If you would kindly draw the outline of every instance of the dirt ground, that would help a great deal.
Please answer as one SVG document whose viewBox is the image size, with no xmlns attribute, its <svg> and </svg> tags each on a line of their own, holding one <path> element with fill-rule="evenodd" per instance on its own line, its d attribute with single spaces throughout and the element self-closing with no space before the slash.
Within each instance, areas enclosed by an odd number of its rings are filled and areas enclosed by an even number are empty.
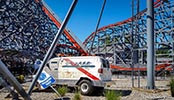
<svg viewBox="0 0 174 100">
<path fill-rule="evenodd" d="M 155 81 L 155 87 L 157 87 L 153 90 L 150 90 L 146 88 L 147 86 L 147 81 L 145 78 L 141 78 L 139 86 L 140 86 L 138 89 L 138 81 L 136 78 L 134 81 L 134 87 L 132 87 L 132 82 L 131 77 L 122 77 L 124 78 L 113 77 L 112 85 L 111 83 L 110 86 L 105 88 L 105 90 L 113 90 L 117 93 L 120 92 L 121 94 L 121 100 L 174 100 L 174 99 L 172 96 L 171 98 L 170 90 L 168 86 L 169 82 L 169 79 L 159 79 Z M 61 100 L 61 98 L 57 96 L 55 92 L 51 91 L 46 91 L 47 90 L 43 91 L 34 91 L 31 96 L 32 100 Z M 91 96 L 85 96 L 81 95 L 82 99 L 83 100 L 106 100 L 105 96 L 102 94 L 95 94 Z M 0 92 L 0 100 L 11 100 L 11 97 L 7 97 L 8 93 L 9 94 L 7 90 L 3 89 L 1 89 Z M 65 100 L 73 100 L 75 94 L 76 93 L 71 91 L 72 92 L 65 93 L 67 94 L 63 97 L 64 99 Z M 31 83 L 27 83 L 27 84 L 23 85 L 23 86 L 27 87 L 27 85 L 28 84 L 29 85 Z M 21 97 L 19 98 L 23 100 L 23 98 Z"/>
</svg>

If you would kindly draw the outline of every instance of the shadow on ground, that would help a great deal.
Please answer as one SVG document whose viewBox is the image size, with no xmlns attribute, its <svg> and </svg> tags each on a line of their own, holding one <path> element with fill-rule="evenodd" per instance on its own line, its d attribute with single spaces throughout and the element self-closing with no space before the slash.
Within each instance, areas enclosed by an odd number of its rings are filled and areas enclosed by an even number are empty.
<svg viewBox="0 0 174 100">
<path fill-rule="evenodd" d="M 105 96 L 106 91 L 113 91 L 117 94 L 118 93 L 122 95 L 120 96 L 127 96 L 131 94 L 132 92 L 132 90 L 116 90 L 106 89 L 103 91 L 98 90 L 94 91 L 95 92 L 91 95 L 87 95 L 90 96 Z M 36 89 L 32 92 L 55 92 L 50 88 L 46 88 L 48 89 L 40 90 Z M 71 90 L 70 88 L 68 92 L 71 93 L 75 93 L 76 91 L 77 90 L 73 88 L 73 90 L 71 87 Z M 70 98 L 66 97 L 65 96 L 63 99 L 60 98 L 54 100 L 70 100 Z"/>
<path fill-rule="evenodd" d="M 70 98 L 66 97 L 61 97 L 63 98 L 53 99 L 56 100 L 72 100 Z"/>
<path fill-rule="evenodd" d="M 122 95 L 120 96 L 127 96 L 131 94 L 132 92 L 132 90 L 104 90 L 107 91 L 115 91 L 115 93 L 118 93 Z"/>
</svg>

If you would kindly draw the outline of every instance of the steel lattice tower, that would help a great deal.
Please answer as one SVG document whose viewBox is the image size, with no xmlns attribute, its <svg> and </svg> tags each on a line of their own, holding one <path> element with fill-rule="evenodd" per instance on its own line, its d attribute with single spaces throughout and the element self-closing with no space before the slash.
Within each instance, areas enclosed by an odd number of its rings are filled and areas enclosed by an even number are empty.
<svg viewBox="0 0 174 100">
<path fill-rule="evenodd" d="M 93 53 L 97 55 L 100 55 L 108 59 L 112 65 L 113 65 L 130 68 L 132 63 L 133 63 L 131 59 L 132 58 L 131 54 L 133 51 L 137 51 L 137 56 L 135 60 L 140 63 L 141 67 L 145 67 L 147 63 L 146 56 L 147 58 L 147 52 L 146 54 L 147 46 L 147 32 L 146 34 L 147 28 L 146 17 L 147 17 L 146 13 L 146 9 L 137 14 L 138 17 L 133 17 L 123 21 L 103 27 L 99 29 L 98 30 L 92 47 L 94 52 Z M 157 0 L 154 5 L 155 19 L 155 47 L 156 55 L 155 53 L 156 61 L 156 65 L 163 64 L 173 64 L 174 62 L 174 23 L 174 1 L 172 0 Z M 90 48 L 91 46 L 91 41 L 94 37 L 94 33 L 93 33 L 84 41 L 85 47 Z M 133 36 L 136 44 L 136 46 L 133 46 L 132 38 Z M 136 24 L 138 24 L 138 28 L 137 26 Z M 132 34 L 132 32 L 134 33 L 136 34 Z"/>
<path fill-rule="evenodd" d="M 61 20 L 56 15 L 43 1 L 39 0 L 0 0 L 0 54 L 1 58 L 5 63 L 8 67 L 15 67 L 22 66 L 26 67 L 30 66 L 31 67 L 36 59 L 40 59 L 42 60 L 47 51 L 51 44 L 55 35 L 57 32 L 61 24 Z M 60 40 L 58 41 L 54 56 L 81 55 L 87 55 L 87 52 L 85 52 L 84 48 L 80 43 L 80 42 L 68 28 L 66 28 L 63 35 L 62 35 Z"/>
</svg>

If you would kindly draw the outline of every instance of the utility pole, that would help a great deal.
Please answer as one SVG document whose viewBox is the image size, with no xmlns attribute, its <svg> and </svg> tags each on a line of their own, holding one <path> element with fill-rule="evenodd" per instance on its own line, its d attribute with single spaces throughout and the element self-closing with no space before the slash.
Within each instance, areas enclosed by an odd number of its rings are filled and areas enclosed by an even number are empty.
<svg viewBox="0 0 174 100">
<path fill-rule="evenodd" d="M 135 20 L 134 15 L 134 0 L 132 0 L 132 27 L 131 25 L 132 30 L 130 31 L 132 31 L 132 35 L 131 39 L 132 43 L 132 47 L 131 52 L 132 52 L 131 55 L 131 59 L 132 65 L 131 63 L 132 72 L 131 70 L 132 83 L 132 87 L 134 87 L 134 60 L 133 62 L 134 56 L 133 58 L 134 54 L 134 25 L 133 27 L 134 23 L 134 18 Z"/>
<path fill-rule="evenodd" d="M 154 59 L 155 55 L 154 57 L 154 43 L 155 45 L 154 40 L 154 0 L 147 0 L 147 88 L 149 89 L 153 89 L 155 88 L 155 84 L 154 80 L 155 76 Z"/>
</svg>

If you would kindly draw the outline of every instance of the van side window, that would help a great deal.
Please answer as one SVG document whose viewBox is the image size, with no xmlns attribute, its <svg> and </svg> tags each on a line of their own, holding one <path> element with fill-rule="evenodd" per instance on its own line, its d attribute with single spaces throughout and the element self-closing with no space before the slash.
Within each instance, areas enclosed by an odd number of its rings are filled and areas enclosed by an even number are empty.
<svg viewBox="0 0 174 100">
<path fill-rule="evenodd" d="M 110 65 L 108 60 L 106 60 L 106 64 L 107 68 L 110 68 Z"/>
<path fill-rule="evenodd" d="M 102 61 L 103 68 L 109 68 L 109 61 L 107 60 L 101 59 Z"/>
<path fill-rule="evenodd" d="M 107 67 L 104 59 L 102 59 L 102 64 L 103 68 L 106 68 Z"/>
</svg>

